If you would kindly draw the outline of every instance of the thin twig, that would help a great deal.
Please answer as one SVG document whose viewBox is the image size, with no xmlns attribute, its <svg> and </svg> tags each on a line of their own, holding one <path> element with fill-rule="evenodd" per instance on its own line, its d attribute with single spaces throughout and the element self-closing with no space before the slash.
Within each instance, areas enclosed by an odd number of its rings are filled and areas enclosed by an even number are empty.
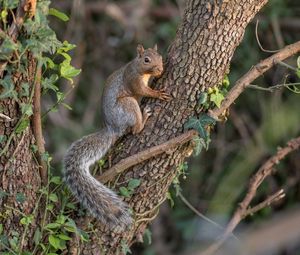
<svg viewBox="0 0 300 255">
<path fill-rule="evenodd" d="M 273 66 L 283 60 L 299 52 L 300 52 L 300 41 L 295 43 L 287 46 L 275 54 L 261 61 L 253 67 L 243 76 L 235 83 L 234 87 L 230 90 L 225 98 L 222 102 L 220 108 L 215 108 L 209 111 L 209 115 L 218 121 L 218 118 L 224 111 L 228 109 L 231 105 L 237 98 L 250 84 L 252 82 L 268 70 Z"/>
<path fill-rule="evenodd" d="M 250 84 L 246 87 L 248 88 L 260 90 L 271 92 L 272 92 L 276 89 L 282 88 L 283 87 L 288 88 L 290 86 L 299 86 L 300 84 L 300 83 L 287 83 L 283 84 L 279 84 L 265 88 L 266 87 L 262 87 L 254 84 Z"/>
<path fill-rule="evenodd" d="M 258 211 L 266 207 L 271 205 L 273 203 L 279 200 L 280 200 L 285 197 L 285 194 L 283 189 L 281 189 L 275 193 L 271 195 L 266 199 L 260 203 L 254 206 L 247 209 L 244 213 L 241 218 L 243 219 L 250 215 L 252 215 Z"/>
<path fill-rule="evenodd" d="M 266 177 L 272 174 L 273 167 L 281 161 L 285 157 L 290 153 L 300 148 L 300 137 L 290 140 L 284 148 L 280 148 L 277 153 L 268 159 L 259 169 L 256 173 L 250 180 L 248 190 L 245 197 L 236 210 L 226 228 L 223 234 L 220 239 L 207 248 L 201 255 L 211 255 L 215 253 L 222 245 L 231 234 L 236 227 L 245 216 L 257 209 L 262 209 L 260 204 L 254 207 L 249 211 L 248 207 L 255 196 L 258 188 Z M 273 202 L 279 199 L 283 198 L 283 194 L 281 190 L 262 203 L 264 203 L 267 207 L 271 201 Z"/>
<path fill-rule="evenodd" d="M 259 20 L 256 21 L 255 33 L 257 42 L 261 50 L 268 53 L 275 53 L 279 51 L 280 50 L 267 50 L 263 48 L 260 42 L 258 34 L 258 28 Z"/>
<path fill-rule="evenodd" d="M 198 216 L 206 221 L 210 223 L 216 227 L 221 230 L 224 230 L 224 227 L 223 227 L 216 222 L 207 217 L 196 209 L 182 194 L 183 193 L 179 192 L 178 195 L 184 204 L 192 211 Z M 232 234 L 232 236 L 236 238 L 237 240 L 238 238 Z"/>
<path fill-rule="evenodd" d="M 196 130 L 191 130 L 182 134 L 177 137 L 173 138 L 168 141 L 164 143 L 147 149 L 138 153 L 127 158 L 123 159 L 109 169 L 96 179 L 100 181 L 100 182 L 105 183 L 112 179 L 117 175 L 123 172 L 127 169 L 131 167 L 147 160 L 153 157 L 166 152 L 167 151 L 174 148 L 186 143 L 194 138 L 198 134 Z"/>
<path fill-rule="evenodd" d="M 39 169 L 40 175 L 43 185 L 46 185 L 48 180 L 47 175 L 47 166 L 46 161 L 42 160 L 42 156 L 45 152 L 45 151 L 44 141 L 42 132 L 41 111 L 41 101 L 40 103 L 41 95 L 41 68 L 38 64 L 37 66 L 36 73 L 36 78 L 34 86 L 35 86 L 33 101 L 33 131 L 36 141 L 37 147 L 37 151 L 38 153 L 37 158 L 39 162 Z"/>
<path fill-rule="evenodd" d="M 12 119 L 8 116 L 2 113 L 0 113 L 0 118 L 4 119 L 6 121 L 13 121 L 13 119 Z"/>
</svg>

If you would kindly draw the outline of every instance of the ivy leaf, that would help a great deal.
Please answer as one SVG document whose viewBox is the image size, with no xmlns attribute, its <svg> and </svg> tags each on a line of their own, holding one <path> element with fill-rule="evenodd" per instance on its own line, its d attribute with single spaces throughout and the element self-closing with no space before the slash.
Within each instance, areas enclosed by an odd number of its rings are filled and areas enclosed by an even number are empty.
<svg viewBox="0 0 300 255">
<path fill-rule="evenodd" d="M 20 106 L 21 106 L 21 110 L 22 114 L 24 114 L 29 117 L 29 116 L 33 115 L 33 112 L 32 105 L 30 104 L 21 103 Z"/>
<path fill-rule="evenodd" d="M 20 203 L 23 203 L 26 199 L 25 195 L 23 194 L 25 193 L 17 193 L 16 196 L 16 201 Z"/>
<path fill-rule="evenodd" d="M 49 15 L 55 16 L 56 17 L 61 20 L 65 22 L 69 20 L 69 17 L 64 13 L 54 8 L 50 8 L 49 11 Z"/>
<path fill-rule="evenodd" d="M 141 181 L 140 179 L 130 179 L 130 180 L 127 187 L 129 190 L 133 190 L 132 191 L 140 185 Z"/>
<path fill-rule="evenodd" d="M 144 232 L 143 240 L 146 245 L 151 245 L 152 241 L 152 235 L 151 231 L 147 228 Z"/>
<path fill-rule="evenodd" d="M 10 58 L 11 53 L 17 49 L 18 47 L 17 43 L 16 43 L 11 39 L 6 37 L 3 41 L 0 50 L 0 59 L 3 60 L 8 60 L 6 59 Z"/>
<path fill-rule="evenodd" d="M 128 189 L 125 187 L 120 187 L 119 190 L 121 195 L 127 198 L 131 197 L 130 196 L 130 193 Z"/>
<path fill-rule="evenodd" d="M 63 52 L 67 52 L 77 47 L 75 46 L 77 45 L 69 43 L 68 41 L 64 41 L 61 47 L 58 48 L 57 53 L 59 54 Z"/>
<path fill-rule="evenodd" d="M 210 95 L 210 101 L 215 103 L 215 104 L 219 109 L 222 101 L 223 101 L 224 97 L 219 91 L 216 91 L 216 92 Z"/>
<path fill-rule="evenodd" d="M 58 185 L 62 183 L 61 177 L 59 176 L 54 176 L 50 179 L 50 183 L 53 183 Z"/>
<path fill-rule="evenodd" d="M 15 132 L 17 133 L 15 134 L 20 134 L 28 127 L 30 122 L 28 118 L 23 118 L 19 125 L 17 127 Z"/>
<path fill-rule="evenodd" d="M 48 239 L 50 244 L 56 249 L 58 249 L 60 246 L 60 239 L 53 235 L 49 235 Z"/>
<path fill-rule="evenodd" d="M 15 98 L 13 99 L 17 100 L 17 92 L 15 91 L 15 87 L 10 75 L 7 75 L 4 77 L 5 78 L 0 80 L 0 84 L 3 88 L 2 93 L 1 91 L 0 99 L 9 98 Z"/>
<path fill-rule="evenodd" d="M 198 156 L 201 152 L 203 148 L 204 148 L 208 149 L 207 148 L 206 144 L 207 145 L 203 138 L 197 137 L 193 139 L 194 143 L 195 143 L 194 152 L 194 156 Z"/>
<path fill-rule="evenodd" d="M 78 75 L 81 71 L 81 69 L 77 69 L 71 65 L 70 64 L 70 63 L 67 59 L 60 64 L 59 72 L 60 70 L 60 75 L 64 78 L 72 82 L 70 83 L 74 83 L 73 82 L 72 78 Z"/>
<path fill-rule="evenodd" d="M 300 77 L 300 67 L 296 70 L 296 74 L 299 79 Z"/>
<path fill-rule="evenodd" d="M 38 245 L 42 237 L 41 235 L 41 231 L 40 231 L 39 227 L 37 227 L 35 232 L 34 235 L 33 239 L 35 244 Z"/>
<path fill-rule="evenodd" d="M 58 92 L 58 87 L 54 84 L 58 79 L 59 78 L 57 74 L 52 74 L 49 78 L 47 77 L 41 81 L 43 82 L 41 83 L 43 88 L 46 89 L 50 89 L 56 92 L 57 90 Z"/>
<path fill-rule="evenodd" d="M 202 93 L 201 93 L 199 97 L 198 104 L 201 105 L 207 102 L 208 94 L 204 92 Z"/>
<path fill-rule="evenodd" d="M 58 234 L 58 237 L 63 240 L 72 240 L 72 238 L 64 234 Z"/>
<path fill-rule="evenodd" d="M 57 223 L 50 223 L 46 225 L 45 228 L 48 229 L 55 229 L 61 226 L 61 224 Z"/>
<path fill-rule="evenodd" d="M 195 117 L 191 117 L 184 125 L 185 129 L 193 129 L 197 131 L 207 144 L 208 138 L 208 132 L 205 128 L 209 125 L 215 124 L 216 120 L 211 117 L 207 115 L 201 115 L 199 118 L 199 119 Z"/>
<path fill-rule="evenodd" d="M 49 196 L 49 199 L 53 202 L 57 202 L 58 201 L 58 197 L 55 193 L 51 193 Z"/>
</svg>

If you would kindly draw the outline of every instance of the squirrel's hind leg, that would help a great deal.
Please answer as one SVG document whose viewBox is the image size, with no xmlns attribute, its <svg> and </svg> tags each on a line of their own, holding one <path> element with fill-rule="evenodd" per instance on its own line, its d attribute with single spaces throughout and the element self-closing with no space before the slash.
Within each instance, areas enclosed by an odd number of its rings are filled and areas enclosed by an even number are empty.
<svg viewBox="0 0 300 255">
<path fill-rule="evenodd" d="M 145 107 L 145 108 L 142 114 L 139 104 L 136 99 L 128 97 L 124 98 L 123 98 L 119 101 L 123 101 L 118 103 L 124 107 L 125 111 L 123 112 L 129 115 L 127 119 L 135 120 L 131 123 L 127 123 L 132 127 L 132 134 L 136 134 L 140 133 L 143 129 L 147 120 L 151 115 L 151 111 L 150 111 L 149 107 Z"/>
</svg>

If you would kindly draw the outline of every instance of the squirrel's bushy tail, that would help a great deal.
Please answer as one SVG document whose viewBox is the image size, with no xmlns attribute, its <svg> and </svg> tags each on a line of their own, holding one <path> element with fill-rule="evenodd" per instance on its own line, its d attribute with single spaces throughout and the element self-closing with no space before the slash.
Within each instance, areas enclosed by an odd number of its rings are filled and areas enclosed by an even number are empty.
<svg viewBox="0 0 300 255">
<path fill-rule="evenodd" d="M 106 128 L 96 133 L 88 135 L 73 143 L 70 147 L 64 159 L 64 177 L 67 184 L 72 192 L 87 209 L 98 219 L 104 224 L 109 226 L 109 228 L 120 227 L 124 229 L 131 225 L 132 219 L 130 215 L 128 206 L 111 190 L 95 179 L 89 172 L 89 166 L 91 165 L 103 157 L 115 141 L 118 135 L 114 133 Z"/>
</svg>

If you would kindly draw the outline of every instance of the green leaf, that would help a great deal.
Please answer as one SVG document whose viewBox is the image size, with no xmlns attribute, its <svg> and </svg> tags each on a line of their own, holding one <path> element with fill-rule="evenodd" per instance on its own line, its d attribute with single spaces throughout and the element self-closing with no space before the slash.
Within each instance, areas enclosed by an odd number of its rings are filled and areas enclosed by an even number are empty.
<svg viewBox="0 0 300 255">
<path fill-rule="evenodd" d="M 35 244 L 37 244 L 35 245 L 39 244 L 40 241 L 42 237 L 41 234 L 40 228 L 38 226 L 35 231 L 33 239 Z"/>
<path fill-rule="evenodd" d="M 33 219 L 33 215 L 29 215 L 25 217 L 23 217 L 20 221 L 20 223 L 24 225 L 30 225 L 28 224 L 32 223 Z"/>
<path fill-rule="evenodd" d="M 51 245 L 56 249 L 59 249 L 60 245 L 60 239 L 53 235 L 49 235 L 48 240 Z"/>
<path fill-rule="evenodd" d="M 77 231 L 77 228 L 75 223 L 72 219 L 68 218 L 68 222 L 66 224 L 65 222 L 64 228 L 66 231 L 74 233 Z"/>
<path fill-rule="evenodd" d="M 2 234 L 3 230 L 3 224 L 0 224 L 0 236 Z"/>
<path fill-rule="evenodd" d="M 193 139 L 193 140 L 195 144 L 194 152 L 194 156 L 198 156 L 201 152 L 203 148 L 207 148 L 206 143 L 203 138 L 197 137 Z"/>
<path fill-rule="evenodd" d="M 2 93 L 1 91 L 0 99 L 9 98 L 14 98 L 16 100 L 18 99 L 17 92 L 15 90 L 14 82 L 12 80 L 10 75 L 6 75 L 3 79 L 0 80 L 0 84 L 3 88 Z"/>
<path fill-rule="evenodd" d="M 29 91 L 30 93 L 29 88 L 29 83 L 25 82 L 24 81 L 21 85 L 21 89 L 22 89 L 19 93 L 20 97 L 28 97 L 29 95 Z"/>
<path fill-rule="evenodd" d="M 198 104 L 201 105 L 207 102 L 208 94 L 204 92 L 202 93 L 201 93 L 199 97 Z"/>
<path fill-rule="evenodd" d="M 43 89 L 50 89 L 56 92 L 57 90 L 58 92 L 58 88 L 54 83 L 58 80 L 59 76 L 56 74 L 52 74 L 49 78 L 47 77 L 43 79 L 42 80 L 41 84 L 42 84 Z"/>
<path fill-rule="evenodd" d="M 64 224 L 67 218 L 65 215 L 58 215 L 57 220 L 56 218 L 56 222 L 60 224 Z"/>
<path fill-rule="evenodd" d="M 125 187 L 120 187 L 119 190 L 121 195 L 127 198 L 129 198 L 131 195 L 129 190 Z"/>
<path fill-rule="evenodd" d="M 216 92 L 210 95 L 210 101 L 214 103 L 215 103 L 215 104 L 219 109 L 221 105 L 221 101 L 222 102 L 224 98 L 223 94 L 222 94 L 218 91 L 216 91 Z"/>
<path fill-rule="evenodd" d="M 21 110 L 22 114 L 24 114 L 29 117 L 29 116 L 33 115 L 33 112 L 32 105 L 30 104 L 21 103 L 20 106 L 21 106 Z"/>
<path fill-rule="evenodd" d="M 215 124 L 216 120 L 211 117 L 207 115 L 201 115 L 199 118 L 199 119 L 195 117 L 191 117 L 184 125 L 185 129 L 193 129 L 197 131 L 198 131 L 199 134 L 207 144 L 209 132 L 206 130 L 207 126 Z"/>
<path fill-rule="evenodd" d="M 11 38 L 7 37 L 5 37 L 0 48 L 0 60 L 9 60 L 7 59 L 11 58 L 11 54 L 16 50 L 18 49 L 18 44 L 14 42 Z"/>
<path fill-rule="evenodd" d="M 54 176 L 50 179 L 50 183 L 53 183 L 58 185 L 62 183 L 61 177 L 59 176 Z"/>
<path fill-rule="evenodd" d="M 26 199 L 25 195 L 23 194 L 25 193 L 17 193 L 16 196 L 16 201 L 20 203 L 23 203 Z"/>
<path fill-rule="evenodd" d="M 71 209 L 75 209 L 76 208 L 74 204 L 74 203 L 69 202 L 69 203 L 66 204 L 66 207 Z"/>
<path fill-rule="evenodd" d="M 299 67 L 296 71 L 296 74 L 299 79 L 300 77 L 300 69 Z"/>
<path fill-rule="evenodd" d="M 57 235 L 60 239 L 65 240 L 72 240 L 72 238 L 64 234 L 59 234 Z"/>
<path fill-rule="evenodd" d="M 59 54 L 63 52 L 67 52 L 75 48 L 77 46 L 74 44 L 72 44 L 67 41 L 64 41 L 62 45 L 57 51 L 58 55 Z"/>
<path fill-rule="evenodd" d="M 207 137 L 205 128 L 201 125 L 201 123 L 199 119 L 195 117 L 191 117 L 184 125 L 184 128 L 187 129 L 193 129 L 197 131 L 199 132 L 197 133 L 199 133 L 201 137 Z"/>
<path fill-rule="evenodd" d="M 129 253 L 129 254 L 133 254 L 132 253 L 127 243 L 125 243 L 127 242 L 123 240 L 122 239 L 121 244 L 122 253 L 125 254 L 125 255 Z"/>
<path fill-rule="evenodd" d="M 56 17 L 65 22 L 69 20 L 69 17 L 64 13 L 54 8 L 50 8 L 49 11 L 49 15 L 55 16 Z"/>
<path fill-rule="evenodd" d="M 0 199 L 2 199 L 10 194 L 0 189 Z"/>
<path fill-rule="evenodd" d="M 49 199 L 53 202 L 58 202 L 58 198 L 57 194 L 53 193 L 52 192 L 49 196 Z"/>
<path fill-rule="evenodd" d="M 72 78 L 78 75 L 81 71 L 80 69 L 77 69 L 71 65 L 70 64 L 70 63 L 67 59 L 60 64 L 59 72 L 60 70 L 60 75 L 64 78 L 72 82 L 70 83 L 74 83 L 73 82 Z"/>
<path fill-rule="evenodd" d="M 19 3 L 19 0 L 8 0 L 4 1 L 2 1 L 0 2 L 4 5 L 2 6 L 9 9 L 13 9 L 17 7 Z"/>
<path fill-rule="evenodd" d="M 45 228 L 48 229 L 55 229 L 60 227 L 62 225 L 58 223 L 50 223 L 46 225 Z"/>
<path fill-rule="evenodd" d="M 28 118 L 23 118 L 19 124 L 16 128 L 16 134 L 20 134 L 28 127 L 30 122 Z"/>
<path fill-rule="evenodd" d="M 3 22 L 3 23 L 7 23 L 7 16 L 8 14 L 7 9 L 3 9 L 1 12 L 1 18 Z"/>
<path fill-rule="evenodd" d="M 143 240 L 146 245 L 151 245 L 152 241 L 152 235 L 151 231 L 147 228 L 144 232 Z"/>
<path fill-rule="evenodd" d="M 139 179 L 130 179 L 130 180 L 127 187 L 129 190 L 133 190 L 139 186 L 140 186 L 141 180 Z"/>
<path fill-rule="evenodd" d="M 223 80 L 222 82 L 222 86 L 226 88 L 228 88 L 230 84 L 230 82 L 228 76 L 226 75 Z"/>
<path fill-rule="evenodd" d="M 6 135 L 0 135 L 0 143 L 5 142 L 7 138 Z M 1 198 L 1 197 L 0 196 L 0 198 Z"/>
<path fill-rule="evenodd" d="M 171 207 L 174 207 L 174 203 L 175 204 L 171 194 L 169 191 L 166 193 L 166 197 L 170 202 Z"/>
</svg>

